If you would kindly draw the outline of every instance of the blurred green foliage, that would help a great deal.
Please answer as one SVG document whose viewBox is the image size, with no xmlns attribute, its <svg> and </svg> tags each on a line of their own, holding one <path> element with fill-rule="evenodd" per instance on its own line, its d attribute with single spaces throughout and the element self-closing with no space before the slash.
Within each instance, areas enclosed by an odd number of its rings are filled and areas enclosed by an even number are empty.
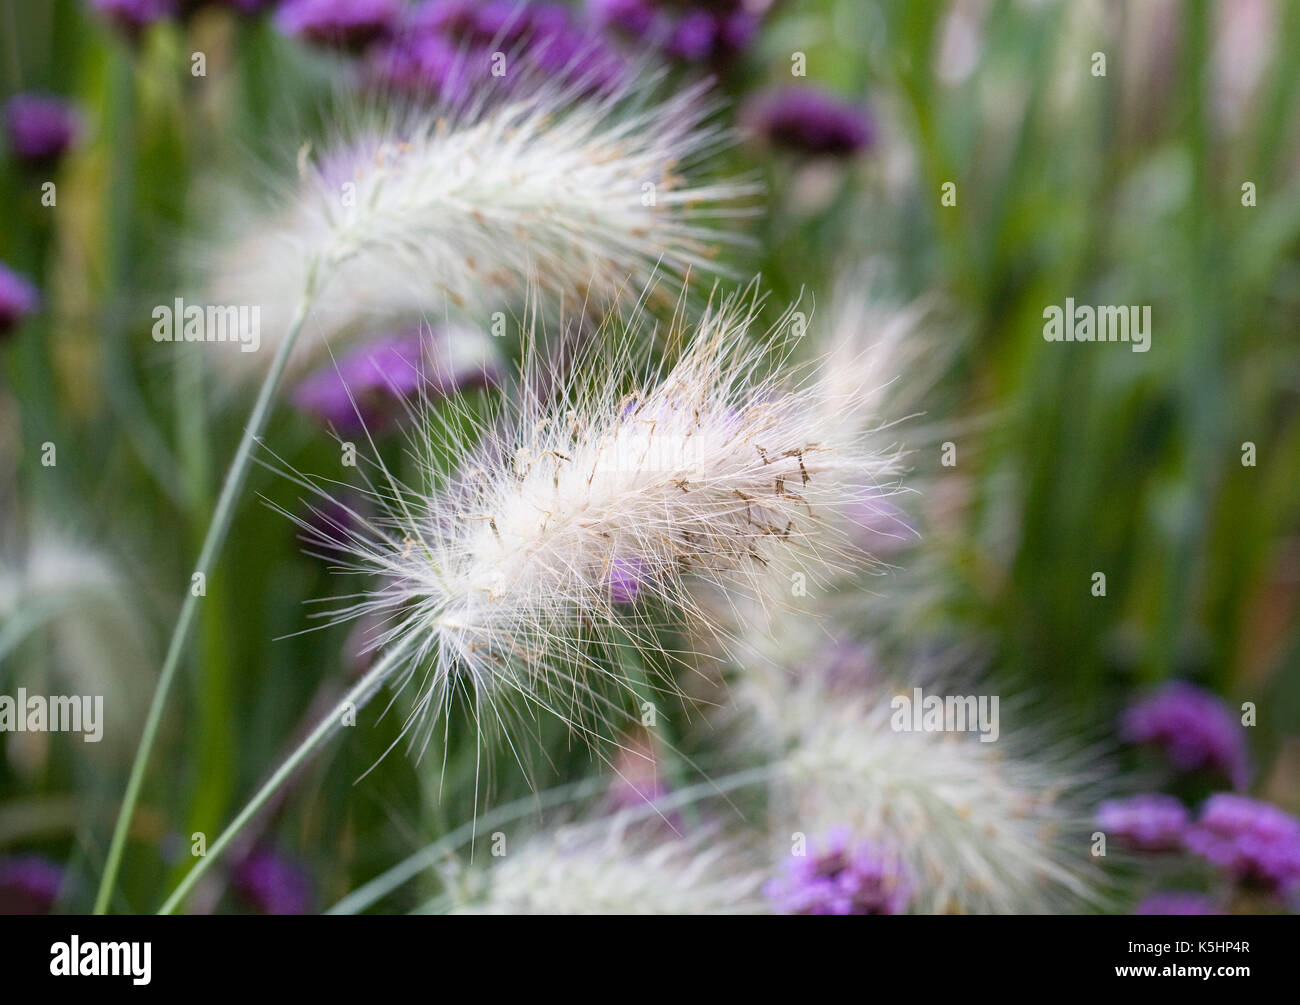
<svg viewBox="0 0 1300 1005">
<path fill-rule="evenodd" d="M 789 82 L 792 52 L 804 52 L 811 80 L 866 101 L 877 119 L 878 143 L 862 158 L 829 164 L 737 145 L 723 167 L 762 173 L 770 194 L 750 228 L 759 249 L 724 262 L 741 275 L 760 271 L 778 306 L 806 291 L 817 297 L 866 260 L 881 261 L 895 297 L 936 296 L 953 324 L 933 418 L 958 451 L 954 468 L 929 444 L 911 457 L 925 499 L 925 596 L 914 626 L 938 639 L 978 640 L 999 680 L 1046 697 L 1083 736 L 1105 728 L 1135 686 L 1182 675 L 1261 708 L 1254 755 L 1267 770 L 1262 785 L 1293 800 L 1300 728 L 1300 638 L 1294 629 L 1300 579 L 1300 298 L 1296 281 L 1300 246 L 1300 4 L 1276 3 L 1264 57 L 1220 49 L 1233 4 L 1174 3 L 1161 20 L 1144 4 L 987 3 L 971 53 L 950 47 L 947 3 L 788 0 L 771 17 L 756 47 L 718 85 L 736 103 L 759 87 Z M 211 10 L 185 27 L 162 26 L 134 48 L 71 1 L 5 2 L 2 87 L 65 94 L 82 109 L 87 135 L 58 171 L 58 208 L 40 207 L 36 177 L 0 160 L 0 258 L 38 280 L 47 308 L 0 350 L 8 511 L 0 514 L 4 546 L 19 554 L 41 526 L 68 527 L 118 562 L 127 596 L 149 629 L 148 664 L 125 668 L 117 684 L 144 698 L 249 402 L 222 394 L 190 363 L 151 351 L 150 308 L 184 287 L 180 250 L 195 241 L 205 175 L 256 176 L 265 162 L 287 163 L 326 113 L 343 71 L 266 24 Z M 302 633 L 308 600 L 348 591 L 319 561 L 301 554 L 290 524 L 261 500 L 295 510 L 298 488 L 269 471 L 257 471 L 239 511 L 152 768 L 116 908 L 150 910 L 184 867 L 191 833 L 213 834 L 282 754 L 323 696 L 343 689 L 347 628 Z M 279 845 L 311 862 L 322 906 L 487 806 L 596 771 L 590 754 L 547 725 L 527 774 L 503 754 L 483 773 L 468 718 L 453 719 L 450 743 L 422 760 L 382 756 L 400 729 L 400 706 L 373 729 L 374 714 L 313 764 L 266 825 Z M 40 847 L 73 864 L 81 879 L 66 906 L 87 907 L 132 749 L 127 743 L 109 757 L 59 745 L 20 760 L 10 744 L 0 767 L 0 849 Z M 1043 310 L 1070 297 L 1080 303 L 1151 305 L 1153 348 L 1044 342 Z M 326 471 L 336 447 L 285 407 L 269 433 L 275 453 L 300 471 Z M 56 655 L 57 617 L 3 654 L 2 686 L 37 680 Z M 1225 110 L 1224 77 L 1235 60 L 1264 60 L 1248 98 Z M 42 468 L 37 444 L 58 442 L 59 466 Z M 208 53 L 207 77 L 189 75 L 192 49 Z M 943 183 L 956 182 L 956 206 L 940 205 Z M 1105 598 L 1090 593 L 1095 571 L 1106 573 Z M 1093 52 L 1106 54 L 1107 75 L 1093 76 Z M 1255 466 L 1242 465 L 1243 443 L 1255 444 Z M 1245 182 L 1255 186 L 1257 206 L 1242 205 Z"/>
</svg>

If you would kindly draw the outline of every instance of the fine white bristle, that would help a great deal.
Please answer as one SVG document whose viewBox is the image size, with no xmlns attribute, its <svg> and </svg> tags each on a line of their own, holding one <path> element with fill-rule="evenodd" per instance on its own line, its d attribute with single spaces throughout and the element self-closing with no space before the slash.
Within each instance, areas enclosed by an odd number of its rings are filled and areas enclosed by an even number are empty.
<svg viewBox="0 0 1300 1005">
<path fill-rule="evenodd" d="M 688 88 L 657 104 L 645 104 L 654 81 L 636 77 L 612 93 L 584 96 L 545 81 L 511 90 L 510 97 L 451 110 L 366 113 L 313 157 L 304 150 L 297 180 L 257 206 L 240 197 L 221 199 L 223 217 L 234 221 L 231 236 L 209 265 L 209 302 L 260 307 L 260 340 L 265 347 L 284 337 L 312 269 L 320 276 L 297 359 L 359 327 L 405 322 L 467 308 L 485 328 L 484 306 L 495 310 L 529 284 L 565 297 L 604 299 L 629 284 L 637 289 L 655 273 L 674 276 L 708 263 L 717 246 L 733 238 L 715 227 L 754 186 L 726 181 L 692 185 L 682 176 L 724 141 L 700 87 Z M 254 370 L 262 353 L 220 353 L 230 368 Z"/>
<path fill-rule="evenodd" d="M 1087 815 L 1097 780 L 1077 756 L 1004 729 L 997 742 L 985 743 L 972 734 L 896 730 L 895 691 L 881 684 L 863 689 L 833 688 L 809 675 L 795 673 L 775 689 L 761 687 L 761 732 L 786 752 L 776 765 L 774 795 L 774 842 L 782 846 L 793 832 L 815 834 L 845 825 L 856 835 L 899 850 L 915 879 L 912 909 L 920 913 L 1046 913 L 1092 909 L 1101 901 L 1100 872 L 1089 853 Z"/>
<path fill-rule="evenodd" d="M 354 515 L 314 542 L 345 569 L 380 576 L 373 591 L 353 598 L 333 616 L 373 615 L 389 623 L 378 644 L 408 639 L 416 652 L 409 670 L 423 681 L 419 711 L 433 717 L 462 692 L 483 729 L 518 697 L 529 711 L 552 711 L 589 737 L 604 736 L 617 710 L 608 685 L 630 685 L 626 654 L 639 650 L 646 663 L 679 660 L 654 634 L 666 624 L 727 633 L 695 598 L 701 585 L 724 598 L 765 595 L 776 567 L 814 578 L 858 557 L 840 528 L 846 510 L 893 478 L 895 457 L 868 449 L 852 434 L 855 423 L 826 424 L 827 413 L 855 409 L 859 396 L 827 401 L 824 381 L 797 385 L 781 367 L 782 352 L 753 339 L 758 302 L 744 294 L 709 309 L 694 331 L 679 334 L 686 347 L 664 373 L 645 373 L 626 338 L 597 339 L 595 346 L 620 345 L 603 357 L 580 360 L 546 403 L 523 394 L 498 421 L 464 431 L 472 417 L 421 408 L 412 453 L 420 458 L 420 488 L 399 485 L 385 469 L 373 494 L 386 516 L 371 522 Z M 437 462 L 449 456 L 454 472 L 448 476 Z M 789 312 L 772 335 L 779 346 Z"/>
<path fill-rule="evenodd" d="M 535 836 L 517 849 L 508 848 L 484 875 L 467 884 L 467 898 L 455 908 L 458 912 L 492 914 L 635 914 L 654 915 L 750 913 L 764 909 L 760 891 L 763 875 L 751 866 L 751 856 L 707 831 L 690 837 L 635 830 L 616 818 L 558 829 Z"/>
</svg>

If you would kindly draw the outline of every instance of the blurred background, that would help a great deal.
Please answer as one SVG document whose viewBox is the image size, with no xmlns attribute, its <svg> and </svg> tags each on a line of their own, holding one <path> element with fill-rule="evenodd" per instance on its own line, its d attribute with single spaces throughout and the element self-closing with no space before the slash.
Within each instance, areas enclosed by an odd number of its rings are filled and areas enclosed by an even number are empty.
<svg viewBox="0 0 1300 1005">
<path fill-rule="evenodd" d="M 548 15 L 600 36 L 616 59 L 656 52 L 672 67 L 669 85 L 709 76 L 737 140 L 709 166 L 719 174 L 757 173 L 768 192 L 741 227 L 753 244 L 723 251 L 719 266 L 762 280 L 781 307 L 801 294 L 818 304 L 868 269 L 873 286 L 898 304 L 924 299 L 940 317 L 923 405 L 928 439 L 911 455 L 920 540 L 873 589 L 888 598 L 882 637 L 962 644 L 1007 693 L 1029 693 L 1069 732 L 1119 743 L 1122 710 L 1150 688 L 1177 678 L 1207 689 L 1233 710 L 1254 702 L 1246 789 L 1293 812 L 1300 808 L 1300 282 L 1300 4 L 1262 0 L 1110 2 L 791 0 L 754 4 L 600 0 Z M 253 395 L 151 339 L 152 309 L 187 291 L 187 249 L 221 211 L 205 194 L 209 180 L 292 173 L 295 154 L 340 100 L 379 86 L 435 101 L 449 77 L 393 40 L 408 4 L 169 0 L 0 0 L 5 115 L 0 194 L 0 693 L 106 695 L 103 743 L 48 732 L 0 734 L 0 893 L 11 908 L 87 911 L 171 624 Z M 301 635 L 308 600 L 348 592 L 270 505 L 301 512 L 298 488 L 269 471 L 254 470 L 165 717 L 113 908 L 151 911 L 188 865 L 193 833 L 215 834 L 269 770 L 360 671 L 366 659 L 347 625 Z M 543 729 L 532 778 L 502 757 L 487 790 L 474 791 L 475 739 L 454 728 L 445 766 L 389 756 L 355 786 L 398 735 L 400 716 L 364 726 L 312 762 L 189 905 L 192 911 L 314 911 L 486 807 L 597 773 L 589 755 Z M 1065 303 L 1151 306 L 1151 347 L 1044 341 L 1044 309 Z M 275 452 L 300 471 L 323 471 L 337 462 L 321 414 L 288 388 L 267 434 Z M 461 48 L 483 44 L 482 3 L 425 28 Z M 1140 751 L 1120 746 L 1123 766 L 1146 771 Z M 385 905 L 408 909 L 422 898 L 415 887 Z"/>
</svg>

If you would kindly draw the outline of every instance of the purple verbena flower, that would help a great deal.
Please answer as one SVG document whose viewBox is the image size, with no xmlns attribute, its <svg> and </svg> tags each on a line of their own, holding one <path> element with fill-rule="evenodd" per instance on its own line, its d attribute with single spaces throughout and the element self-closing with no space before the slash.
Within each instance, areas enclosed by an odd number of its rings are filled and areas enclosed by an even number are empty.
<svg viewBox="0 0 1300 1005">
<path fill-rule="evenodd" d="M 48 914 L 55 904 L 63 879 L 63 870 L 57 865 L 40 855 L 23 855 L 0 859 L 0 915 L 39 915 Z"/>
<path fill-rule="evenodd" d="M 725 52 L 738 52 L 748 47 L 760 30 L 762 14 L 743 9 L 733 12 L 720 18 L 718 28 L 718 45 Z"/>
<path fill-rule="evenodd" d="M 176 0 L 91 0 L 91 4 L 94 9 L 130 37 L 135 39 L 149 26 L 158 21 L 175 17 L 178 13 L 178 5 Z"/>
<path fill-rule="evenodd" d="M 756 34 L 768 4 L 733 0 L 713 0 L 709 2 L 655 2 L 651 0 L 588 0 L 587 10 L 594 22 L 603 27 L 615 29 L 634 38 L 639 44 L 655 46 L 672 59 L 690 63 L 721 60 L 733 55 L 748 46 Z"/>
<path fill-rule="evenodd" d="M 380 337 L 352 349 L 302 380 L 292 394 L 295 405 L 343 433 L 384 427 L 403 413 L 402 403 L 423 394 L 433 397 L 445 397 L 493 382 L 499 374 L 495 355 L 478 333 L 458 329 L 433 331 L 423 328 Z"/>
<path fill-rule="evenodd" d="M 487 54 L 467 51 L 436 35 L 404 35 L 374 49 L 368 75 L 371 83 L 405 94 L 423 97 L 435 97 L 448 104 L 458 104 L 467 100 L 473 92 L 473 85 L 486 77 Z"/>
<path fill-rule="evenodd" d="M 56 160 L 72 145 L 79 131 L 78 118 L 69 103 L 58 97 L 29 93 L 15 95 L 6 103 L 4 119 L 9 148 L 19 160 L 35 165 L 46 165 Z"/>
<path fill-rule="evenodd" d="M 643 559 L 634 556 L 627 558 L 614 558 L 611 563 L 606 578 L 612 603 L 628 605 L 635 602 L 639 593 L 648 581 L 649 572 Z"/>
<path fill-rule="evenodd" d="M 276 12 L 276 23 L 284 33 L 310 42 L 358 52 L 372 43 L 391 37 L 398 24 L 401 8 L 396 0 L 286 0 Z"/>
<path fill-rule="evenodd" d="M 466 97 L 472 85 L 483 84 L 528 86 L 540 78 L 559 78 L 584 90 L 609 91 L 626 77 L 626 62 L 594 32 L 562 4 L 546 3 L 523 5 L 513 0 L 494 0 L 488 3 L 469 3 L 464 0 L 432 0 L 415 8 L 404 30 L 371 76 L 407 92 L 428 92 L 453 102 Z M 496 78 L 490 73 L 498 52 L 507 56 L 505 78 Z M 526 72 L 513 72 L 516 65 Z"/>
<path fill-rule="evenodd" d="M 1271 804 L 1230 793 L 1219 793 L 1210 797 L 1203 806 L 1199 819 L 1186 833 L 1184 842 L 1187 849 L 1226 871 L 1240 884 L 1277 893 L 1290 893 L 1300 886 L 1300 820 Z"/>
<path fill-rule="evenodd" d="M 698 10 L 686 13 L 674 24 L 665 44 L 665 53 L 674 58 L 691 62 L 704 61 L 713 53 L 717 39 L 720 25 L 714 15 L 706 11 Z"/>
<path fill-rule="evenodd" d="M 1122 717 L 1121 733 L 1126 742 L 1159 745 L 1177 770 L 1188 772 L 1204 769 L 1220 773 L 1238 789 L 1243 789 L 1248 781 L 1249 764 L 1241 725 L 1229 706 L 1213 693 L 1182 681 L 1175 681 L 1133 704 Z"/>
<path fill-rule="evenodd" d="M 638 35 L 648 33 L 655 23 L 656 12 L 649 0 L 588 0 L 587 9 L 595 22 L 603 27 L 615 27 Z"/>
<path fill-rule="evenodd" d="M 811 915 L 848 915 L 903 914 L 907 907 L 911 894 L 903 868 L 896 856 L 869 842 L 855 842 L 849 830 L 841 827 L 830 830 L 813 854 L 789 856 L 782 875 L 765 884 L 764 892 L 779 913 Z"/>
<path fill-rule="evenodd" d="M 810 154 L 843 156 L 856 153 L 870 146 L 874 138 L 874 126 L 868 112 L 857 104 L 813 87 L 801 86 L 767 92 L 751 99 L 741 114 L 751 131 L 774 145 Z"/>
<path fill-rule="evenodd" d="M 312 910 L 313 890 L 310 872 L 303 866 L 269 849 L 263 848 L 255 851 L 235 866 L 232 876 L 232 884 L 238 895 L 258 913 L 266 915 L 304 915 Z"/>
<path fill-rule="evenodd" d="M 1221 908 L 1205 895 L 1189 892 L 1160 891 L 1149 895 L 1134 910 L 1135 915 L 1216 915 L 1224 913 Z"/>
<path fill-rule="evenodd" d="M 30 315 L 40 308 L 40 296 L 35 287 L 23 276 L 8 268 L 4 263 L 0 261 L 0 337 L 8 334 Z"/>
<path fill-rule="evenodd" d="M 1178 799 L 1167 794 L 1154 793 L 1101 802 L 1097 811 L 1097 827 L 1123 844 L 1140 851 L 1171 851 L 1179 849 L 1190 818 L 1188 811 Z"/>
</svg>

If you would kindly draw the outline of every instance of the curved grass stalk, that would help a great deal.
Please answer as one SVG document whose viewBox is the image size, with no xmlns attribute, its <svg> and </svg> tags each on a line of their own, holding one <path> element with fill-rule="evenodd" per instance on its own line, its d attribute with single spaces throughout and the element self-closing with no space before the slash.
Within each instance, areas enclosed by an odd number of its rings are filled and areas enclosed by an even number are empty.
<svg viewBox="0 0 1300 1005">
<path fill-rule="evenodd" d="M 234 516 L 235 504 L 246 479 L 255 444 L 259 441 L 273 407 L 275 394 L 291 353 L 310 311 L 320 277 L 315 261 L 309 267 L 302 295 L 287 332 L 262 383 L 247 425 L 225 480 L 205 536 L 195 571 L 207 576 L 225 539 Z M 196 611 L 198 598 L 191 589 L 186 596 L 172 634 L 128 780 L 94 905 L 95 915 L 106 912 L 120 865 L 127 836 L 163 711 Z"/>
<path fill-rule="evenodd" d="M 230 844 L 242 829 L 307 759 L 340 725 L 344 714 L 360 709 L 373 695 L 393 668 L 406 656 L 408 642 L 398 644 L 388 651 L 364 677 L 355 684 L 267 780 L 185 876 L 157 912 L 161 915 L 172 914 L 207 870 Z"/>
</svg>

